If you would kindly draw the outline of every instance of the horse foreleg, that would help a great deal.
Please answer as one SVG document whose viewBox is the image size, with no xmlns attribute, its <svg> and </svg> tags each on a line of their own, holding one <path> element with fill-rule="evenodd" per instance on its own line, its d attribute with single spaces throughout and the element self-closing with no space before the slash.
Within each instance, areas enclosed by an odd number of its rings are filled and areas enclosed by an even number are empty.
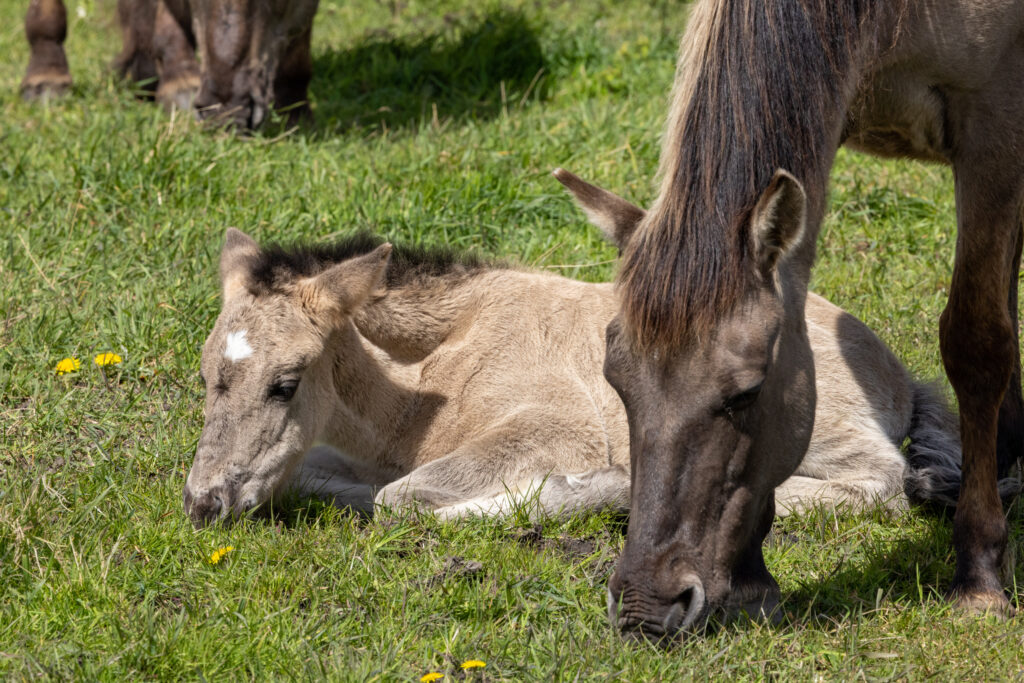
<svg viewBox="0 0 1024 683">
<path fill-rule="evenodd" d="M 1007 540 L 1007 528 L 997 487 L 998 471 L 996 455 L 1000 417 L 1010 412 L 1001 410 L 1018 357 L 1012 319 L 1007 310 L 1007 302 L 1012 300 L 1008 284 L 1016 281 L 1021 195 L 1016 168 L 1018 159 L 1007 159 L 1005 150 L 995 150 L 985 144 L 979 130 L 968 138 L 977 142 L 954 164 L 958 215 L 958 242 L 949 300 L 940 320 L 940 343 L 944 365 L 959 402 L 963 459 L 963 482 L 954 520 L 954 544 L 958 561 L 950 593 L 958 605 L 971 611 L 1012 611 L 999 579 Z M 1012 184 L 1000 186 L 1004 178 L 1011 178 Z"/>
<path fill-rule="evenodd" d="M 1009 275 L 1008 309 L 1013 337 L 1013 345 L 1014 357 L 1009 385 L 1000 408 L 997 437 L 997 466 L 1000 479 L 1006 477 L 1020 458 L 1024 457 L 1024 399 L 1022 395 L 1018 319 L 1018 276 L 1020 264 L 1024 224 L 1018 223 L 1016 234 L 1013 263 Z"/>
<path fill-rule="evenodd" d="M 20 87 L 22 97 L 28 100 L 41 99 L 63 95 L 71 88 L 72 80 L 63 46 L 67 33 L 66 8 L 61 0 L 31 0 L 25 19 L 25 33 L 30 46 L 30 57 L 28 66 Z"/>
</svg>

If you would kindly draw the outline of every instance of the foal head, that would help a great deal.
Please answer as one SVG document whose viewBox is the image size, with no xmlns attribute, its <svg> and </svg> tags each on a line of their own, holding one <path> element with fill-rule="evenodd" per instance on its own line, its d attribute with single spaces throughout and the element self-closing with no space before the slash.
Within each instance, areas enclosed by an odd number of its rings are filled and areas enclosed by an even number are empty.
<svg viewBox="0 0 1024 683">
<path fill-rule="evenodd" d="M 608 589 L 609 616 L 623 632 L 658 638 L 701 627 L 710 616 L 728 616 L 743 611 L 753 615 L 771 614 L 778 600 L 778 587 L 764 565 L 760 546 L 774 515 L 773 490 L 794 470 L 805 452 L 813 423 L 813 375 L 807 344 L 799 342 L 804 317 L 787 313 L 788 285 L 777 267 L 802 238 L 806 199 L 800 182 L 780 170 L 750 212 L 746 233 L 752 258 L 749 288 L 736 307 L 720 316 L 708 334 L 677 347 L 648 349 L 644 354 L 636 353 L 635 340 L 616 317 L 607 328 L 605 375 L 625 404 L 629 419 L 632 477 L 631 512 L 626 544 Z M 571 191 L 593 221 L 623 250 L 645 218 L 644 211 L 559 169 L 554 175 Z"/>
<path fill-rule="evenodd" d="M 235 517 L 267 501 L 294 469 L 326 425 L 335 391 L 333 379 L 340 335 L 350 316 L 381 284 L 392 247 L 386 243 L 368 254 L 348 259 L 307 276 L 274 267 L 252 239 L 235 229 L 228 229 L 220 261 L 223 308 L 202 352 L 201 373 L 206 386 L 205 419 L 195 458 L 184 489 L 184 508 L 197 526 L 222 518 Z"/>
</svg>

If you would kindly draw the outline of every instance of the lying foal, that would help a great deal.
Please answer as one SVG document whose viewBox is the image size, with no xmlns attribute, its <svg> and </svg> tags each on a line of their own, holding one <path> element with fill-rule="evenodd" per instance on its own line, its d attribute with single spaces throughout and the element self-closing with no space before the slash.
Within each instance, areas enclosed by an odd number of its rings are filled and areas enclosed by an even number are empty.
<svg viewBox="0 0 1024 683">
<path fill-rule="evenodd" d="M 617 309 L 612 287 L 455 257 L 451 253 L 395 248 L 363 234 L 329 247 L 262 249 L 241 231 L 228 229 L 220 263 L 224 307 L 203 349 L 202 372 L 207 390 L 204 427 L 184 492 L 184 507 L 197 525 L 250 510 L 289 488 L 359 509 L 416 504 L 445 517 L 503 513 L 526 500 L 545 513 L 629 505 L 629 431 L 621 402 L 602 376 L 605 326 Z M 955 426 L 939 397 L 915 381 L 866 325 L 813 294 L 807 304 L 808 327 L 816 363 L 818 402 L 812 443 L 798 471 L 776 491 L 780 514 L 819 504 L 861 506 L 913 498 L 954 501 L 959 487 L 959 449 Z M 624 240 L 643 211 L 562 171 L 560 175 L 589 215 L 614 240 Z M 905 438 L 911 439 L 906 458 L 899 449 Z"/>
</svg>

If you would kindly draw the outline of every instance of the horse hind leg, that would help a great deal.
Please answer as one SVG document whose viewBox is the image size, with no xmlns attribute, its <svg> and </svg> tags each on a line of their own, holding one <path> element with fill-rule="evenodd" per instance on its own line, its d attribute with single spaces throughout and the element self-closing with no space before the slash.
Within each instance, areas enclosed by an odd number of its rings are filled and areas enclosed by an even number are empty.
<svg viewBox="0 0 1024 683">
<path fill-rule="evenodd" d="M 25 33 L 30 46 L 30 57 L 28 66 L 20 87 L 22 97 L 27 100 L 44 100 L 66 94 L 71 89 L 72 81 L 66 56 L 63 46 L 67 33 L 66 8 L 61 0 L 31 0 L 25 19 Z"/>
</svg>

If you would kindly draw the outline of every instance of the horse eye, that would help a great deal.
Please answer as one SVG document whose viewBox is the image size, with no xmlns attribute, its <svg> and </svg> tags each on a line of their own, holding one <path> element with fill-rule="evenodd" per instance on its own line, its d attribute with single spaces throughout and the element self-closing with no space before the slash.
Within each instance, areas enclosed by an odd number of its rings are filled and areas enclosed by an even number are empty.
<svg viewBox="0 0 1024 683">
<path fill-rule="evenodd" d="M 760 383 L 753 387 L 731 397 L 725 403 L 725 408 L 726 412 L 731 413 L 744 410 L 752 406 L 758 397 L 763 383 Z"/>
<path fill-rule="evenodd" d="M 272 399 L 282 402 L 290 401 L 296 392 L 299 382 L 298 380 L 291 379 L 287 380 L 282 380 L 271 385 L 268 396 Z"/>
</svg>

